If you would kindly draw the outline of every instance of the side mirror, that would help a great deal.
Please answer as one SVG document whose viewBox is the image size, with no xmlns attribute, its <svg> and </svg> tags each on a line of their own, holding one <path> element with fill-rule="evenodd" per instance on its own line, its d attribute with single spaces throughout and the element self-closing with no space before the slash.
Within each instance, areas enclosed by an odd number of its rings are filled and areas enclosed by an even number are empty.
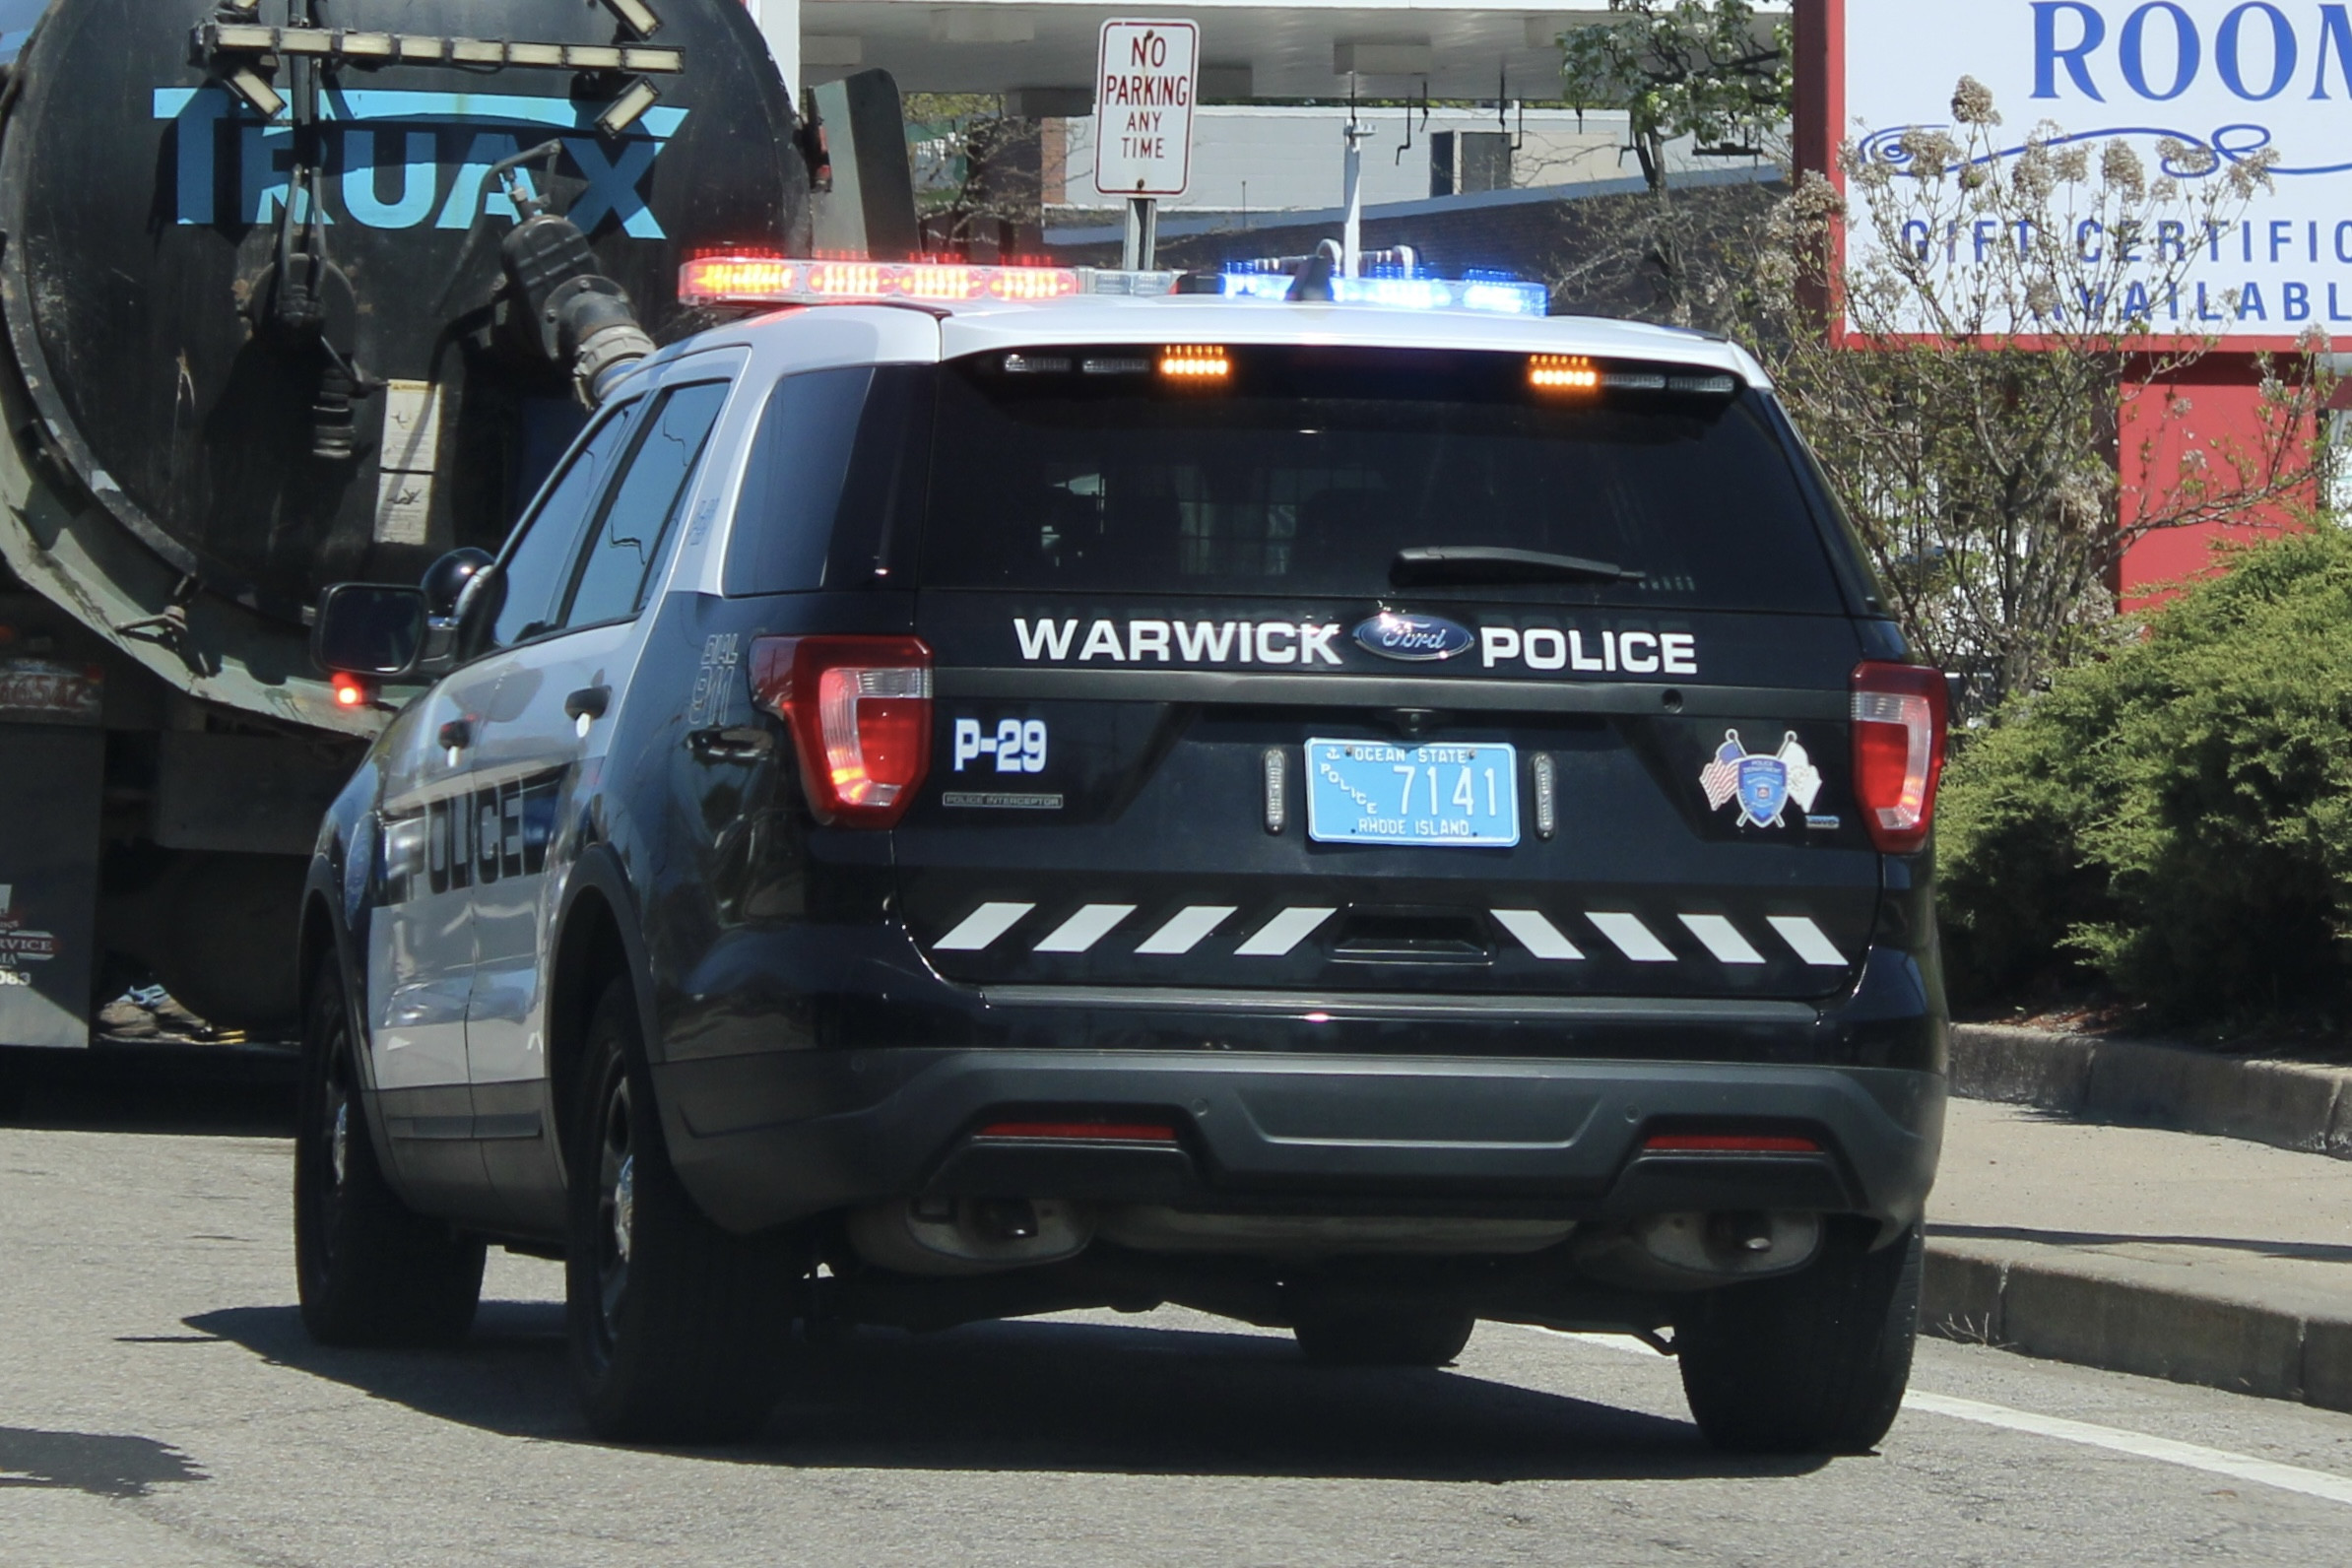
<svg viewBox="0 0 2352 1568">
<path fill-rule="evenodd" d="M 312 629 L 312 656 L 321 669 L 393 682 L 414 673 L 423 652 L 426 623 L 426 599 L 423 590 L 406 586 L 360 583 L 342 583 L 329 586 L 321 596 Z"/>
</svg>

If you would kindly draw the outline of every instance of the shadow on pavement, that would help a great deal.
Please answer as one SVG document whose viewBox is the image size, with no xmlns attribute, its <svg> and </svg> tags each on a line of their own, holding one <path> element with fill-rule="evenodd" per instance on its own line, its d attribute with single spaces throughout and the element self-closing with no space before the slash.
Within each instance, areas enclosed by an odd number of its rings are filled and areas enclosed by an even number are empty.
<svg viewBox="0 0 2352 1568">
<path fill-rule="evenodd" d="M 1451 1372 L 1311 1368 L 1286 1338 L 1065 1322 L 999 1322 L 922 1337 L 867 1330 L 836 1345 L 803 1352 L 790 1393 L 758 1444 L 695 1451 L 718 1461 L 797 1468 L 1336 1477 L 1493 1482 L 1544 1478 L 1681 1478 L 1807 1473 L 1825 1463 L 1815 1458 L 1753 1460 L 1713 1453 L 1690 1424 Z M 585 1442 L 567 1383 L 561 1307 L 555 1303 L 486 1302 L 470 1344 L 455 1352 L 369 1352 L 321 1349 L 305 1337 L 293 1307 L 230 1308 L 186 1319 L 189 1327 L 235 1341 L 275 1363 L 335 1380 L 434 1416 L 513 1436 Z"/>
<path fill-rule="evenodd" d="M 260 1047 L 111 1045 L 77 1051 L 0 1050 L 0 1127 L 212 1137 L 284 1137 L 293 1133 L 297 1060 L 292 1052 Z"/>
<path fill-rule="evenodd" d="M 2277 1259 L 2352 1264 L 2352 1245 L 2150 1233 L 2120 1233 L 2034 1229 L 2026 1227 L 1947 1224 L 1930 1221 L 1927 1232 L 1931 1238 L 2022 1241 L 2054 1246 L 2090 1247 L 2132 1244 L 2180 1246 L 2237 1252 Z"/>
<path fill-rule="evenodd" d="M 71 1489 L 109 1499 L 147 1496 L 157 1484 L 202 1481 L 209 1478 L 200 1467 L 172 1446 L 145 1437 L 0 1427 L 0 1489 L 19 1487 Z"/>
</svg>

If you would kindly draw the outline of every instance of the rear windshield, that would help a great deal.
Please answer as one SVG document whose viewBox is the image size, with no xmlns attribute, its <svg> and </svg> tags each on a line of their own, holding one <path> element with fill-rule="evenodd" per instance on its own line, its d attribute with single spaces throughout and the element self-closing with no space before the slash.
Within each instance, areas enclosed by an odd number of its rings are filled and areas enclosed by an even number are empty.
<svg viewBox="0 0 2352 1568">
<path fill-rule="evenodd" d="M 1821 535 L 1755 394 L 1711 397 L 1617 391 L 1564 395 L 1532 390 L 1524 356 L 1279 349 L 1235 351 L 1222 380 L 1163 378 L 1148 351 L 1104 349 L 973 357 L 943 368 L 921 563 L 922 586 L 1112 592 L 1375 597 L 1390 591 L 1390 564 L 1401 551 L 1426 547 L 1498 547 L 1608 562 L 1640 577 L 1611 583 L 1478 585 L 1477 599 L 1834 612 L 1840 605 Z"/>
</svg>

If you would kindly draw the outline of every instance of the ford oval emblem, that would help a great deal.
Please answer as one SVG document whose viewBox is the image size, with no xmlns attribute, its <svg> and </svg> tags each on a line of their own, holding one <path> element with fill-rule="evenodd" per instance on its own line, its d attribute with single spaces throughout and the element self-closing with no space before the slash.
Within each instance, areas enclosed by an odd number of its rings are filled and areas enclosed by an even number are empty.
<svg viewBox="0 0 2352 1568">
<path fill-rule="evenodd" d="M 1470 650 L 1475 639 L 1470 630 L 1457 622 L 1437 617 L 1391 613 L 1368 619 L 1354 627 L 1352 637 L 1365 650 L 1390 659 L 1418 662 L 1445 660 Z"/>
</svg>

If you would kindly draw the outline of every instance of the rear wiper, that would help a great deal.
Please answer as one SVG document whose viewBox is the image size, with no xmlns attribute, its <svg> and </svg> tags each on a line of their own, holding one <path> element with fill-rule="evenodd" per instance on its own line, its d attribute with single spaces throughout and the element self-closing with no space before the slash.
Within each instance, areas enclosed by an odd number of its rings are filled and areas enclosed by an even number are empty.
<svg viewBox="0 0 2352 1568">
<path fill-rule="evenodd" d="M 1393 557 L 1389 570 L 1390 582 L 1397 587 L 1536 583 L 1607 583 L 1644 580 L 1646 574 L 1611 563 L 1563 555 L 1497 547 L 1469 546 L 1405 549 Z"/>
</svg>

